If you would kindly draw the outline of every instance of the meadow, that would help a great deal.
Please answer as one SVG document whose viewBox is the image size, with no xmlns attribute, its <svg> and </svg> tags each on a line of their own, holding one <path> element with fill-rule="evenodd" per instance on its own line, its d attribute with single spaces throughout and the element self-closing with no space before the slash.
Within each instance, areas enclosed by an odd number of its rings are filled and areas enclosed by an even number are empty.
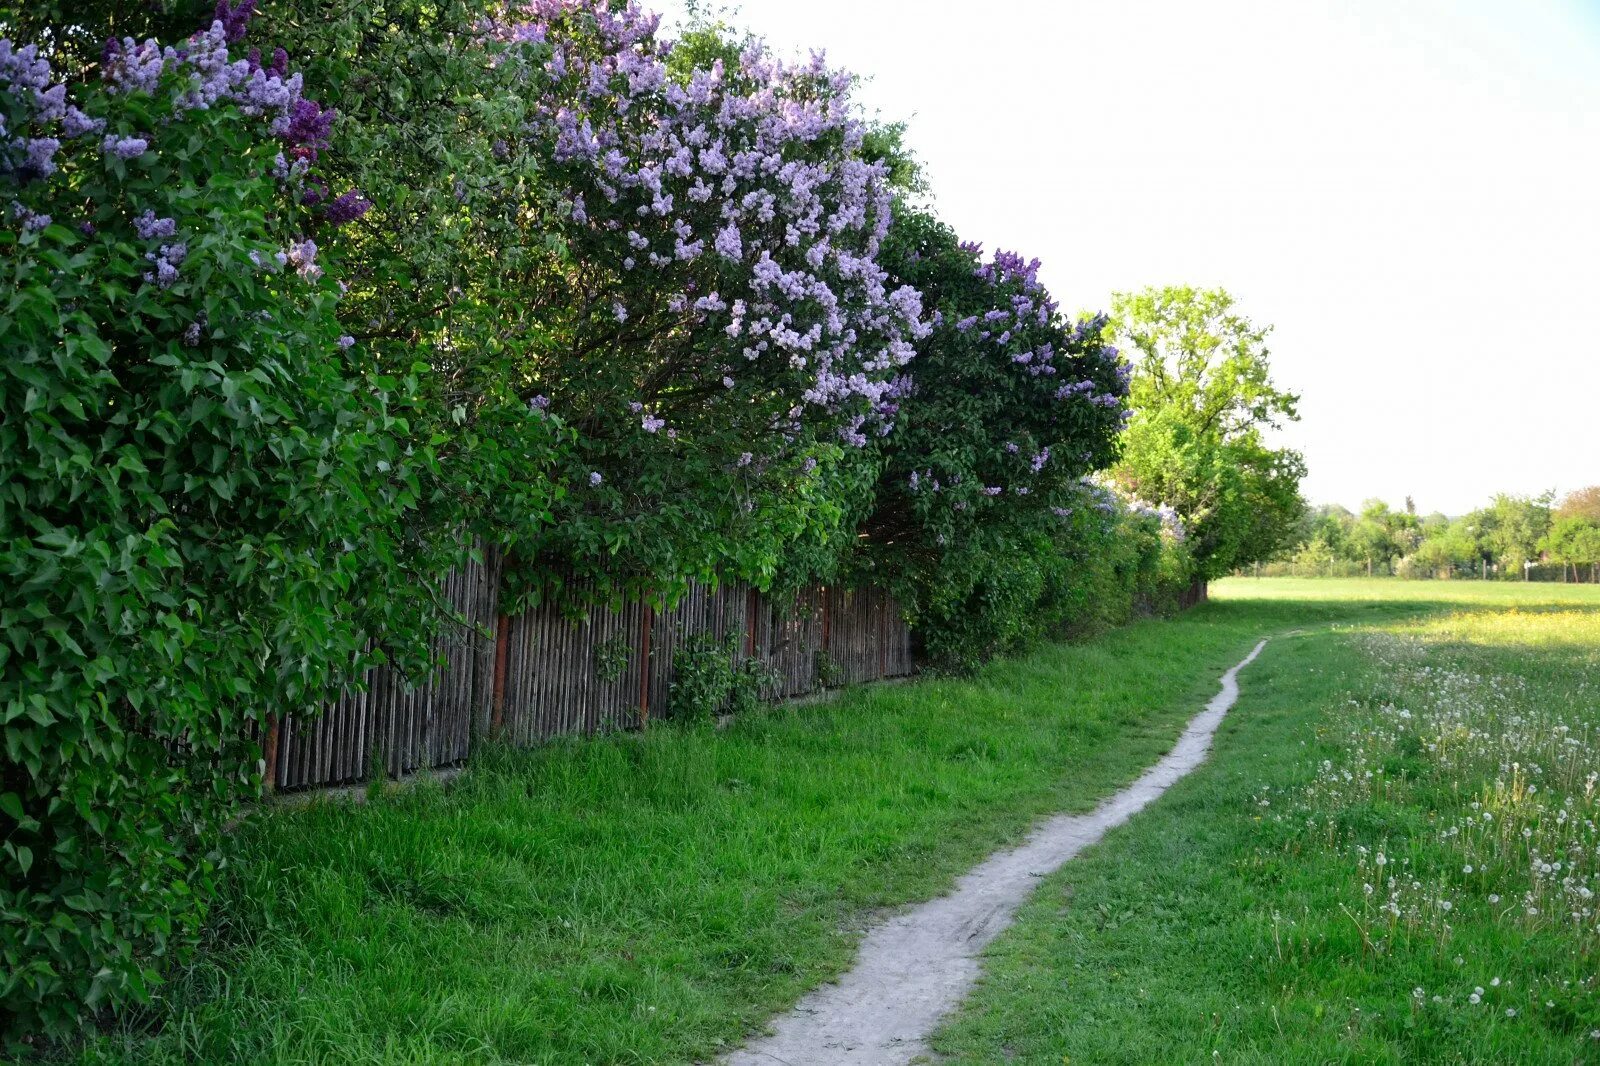
<svg viewBox="0 0 1600 1066">
<path fill-rule="evenodd" d="M 1596 997 L 1600 822 L 1600 597 L 1592 590 L 1520 583 L 1271 580 L 1225 582 L 1216 594 L 1227 602 L 1426 602 L 1419 616 L 1308 627 L 1282 634 L 1244 679 L 1243 697 L 1220 733 L 1213 763 L 1175 787 L 1162 802 L 1045 883 L 1014 927 L 994 945 L 980 989 L 935 1043 L 956 1062 L 1577 1062 L 1600 1058 L 1600 1001 Z"/>
<path fill-rule="evenodd" d="M 1600 1020 L 1593 997 L 1594 776 L 1600 589 L 1546 585 L 1249 580 L 1220 583 L 1211 602 L 1173 621 L 1151 620 L 990 665 L 972 679 L 932 679 L 846 691 L 829 701 L 762 711 L 719 728 L 675 726 L 522 752 L 492 752 L 459 778 L 348 801 L 263 810 L 246 820 L 206 948 L 141 1011 L 70 1052 L 79 1062 L 699 1062 L 715 1056 L 849 963 L 861 929 L 888 909 L 942 893 L 962 871 L 1054 810 L 1085 810 L 1158 758 L 1232 665 L 1264 634 L 1274 641 L 1243 677 L 1244 695 L 1220 733 L 1214 761 L 1042 887 L 1017 926 L 995 944 L 982 988 L 937 1043 L 957 1061 L 1128 1061 L 1401 1059 L 1573 1061 Z"/>
</svg>

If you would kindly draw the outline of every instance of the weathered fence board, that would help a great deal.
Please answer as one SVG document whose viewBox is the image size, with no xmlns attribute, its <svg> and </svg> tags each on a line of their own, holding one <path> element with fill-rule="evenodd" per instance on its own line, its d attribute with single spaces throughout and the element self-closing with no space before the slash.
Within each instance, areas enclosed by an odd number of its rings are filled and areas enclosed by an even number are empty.
<svg viewBox="0 0 1600 1066">
<path fill-rule="evenodd" d="M 664 609 L 638 600 L 592 606 L 576 619 L 551 605 L 508 616 L 498 614 L 499 559 L 492 553 L 447 575 L 439 592 L 468 624 L 449 626 L 434 642 L 440 666 L 426 682 L 413 686 L 388 667 L 376 668 L 314 720 L 286 720 L 267 736 L 271 786 L 287 790 L 362 781 L 375 765 L 391 776 L 465 761 L 475 738 L 491 734 L 515 746 L 531 746 L 557 737 L 638 728 L 668 713 L 674 658 L 686 641 L 703 632 L 730 644 L 733 659 L 755 658 L 773 671 L 776 679 L 762 693 L 770 700 L 803 695 L 830 683 L 853 683 L 912 673 L 910 632 L 891 596 L 879 589 L 810 588 L 786 597 L 772 597 L 744 583 L 693 584 L 676 603 Z"/>
</svg>

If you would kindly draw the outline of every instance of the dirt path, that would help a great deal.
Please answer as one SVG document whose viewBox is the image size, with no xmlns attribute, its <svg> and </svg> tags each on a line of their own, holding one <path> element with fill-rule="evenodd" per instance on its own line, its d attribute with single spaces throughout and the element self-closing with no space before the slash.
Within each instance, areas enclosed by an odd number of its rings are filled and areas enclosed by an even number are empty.
<svg viewBox="0 0 1600 1066">
<path fill-rule="evenodd" d="M 772 1033 L 725 1058 L 727 1066 L 880 1066 L 908 1063 L 928 1051 L 925 1041 L 945 1015 L 960 1003 L 981 971 L 979 957 L 987 944 L 1009 924 L 1016 909 L 1033 891 L 1039 878 L 1052 872 L 1150 803 L 1205 760 L 1215 729 L 1238 696 L 1237 676 L 1265 647 L 1264 639 L 1239 663 L 1222 676 L 1220 692 L 1190 722 L 1173 749 L 1135 781 L 1084 815 L 1057 815 L 1039 826 L 1022 846 L 992 856 L 963 876 L 951 894 L 922 904 L 878 926 L 864 938 L 855 967 L 835 983 L 812 991 L 790 1012 L 775 1019 Z"/>
</svg>

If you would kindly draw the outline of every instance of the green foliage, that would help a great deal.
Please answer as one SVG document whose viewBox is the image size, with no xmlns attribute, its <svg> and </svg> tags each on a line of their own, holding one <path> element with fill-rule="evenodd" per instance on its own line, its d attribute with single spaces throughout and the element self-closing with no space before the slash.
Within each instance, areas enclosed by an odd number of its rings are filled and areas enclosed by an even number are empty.
<svg viewBox="0 0 1600 1066">
<path fill-rule="evenodd" d="M 335 280 L 310 269 L 269 269 L 274 257 L 301 240 L 315 221 L 271 175 L 278 146 L 231 105 L 179 108 L 171 73 L 154 95 L 86 89 L 77 102 L 110 133 L 148 135 L 149 149 L 128 160 L 101 150 L 97 135 L 63 142 L 55 175 L 9 187 L 8 198 L 55 220 L 43 229 L 0 229 L 0 486 L 0 631 L 0 722 L 0 916 L 0 1025 L 6 1036 L 69 1032 L 90 1013 L 147 999 L 163 965 L 192 945 L 215 889 L 222 825 L 261 785 L 257 731 L 265 714 L 308 714 L 369 660 L 372 635 L 403 661 L 418 664 L 429 618 L 427 581 L 415 574 L 408 518 L 420 504 L 434 456 L 409 438 L 418 380 L 381 371 L 364 348 L 341 346 Z M 144 213 L 172 221 L 173 237 L 142 237 L 134 221 Z M 27 100 L 0 93 L 8 127 L 25 128 Z M 154 258 L 182 258 L 169 285 L 153 277 Z M 159 250 L 181 241 L 186 257 Z"/>
<path fill-rule="evenodd" d="M 1214 685 L 1217 665 L 1236 660 L 1261 631 L 1306 623 L 1299 604 L 1238 613 L 1210 605 L 1170 623 L 1139 624 L 988 667 L 977 680 L 933 679 L 851 689 L 804 709 L 737 718 L 721 729 L 671 727 L 521 751 L 492 749 L 446 788 L 425 782 L 368 804 L 316 803 L 246 820 L 218 926 L 217 946 L 175 980 L 156 1013 L 95 1034 L 83 1058 L 121 1066 L 275 1062 L 707 1063 L 852 962 L 859 928 L 888 909 L 940 895 L 961 872 L 1054 811 L 1087 809 L 1162 755 Z"/>
<path fill-rule="evenodd" d="M 528 409 L 527 353 L 545 339 L 518 288 L 560 257 L 560 243 L 544 227 L 526 224 L 552 208 L 523 133 L 528 107 L 517 70 L 500 62 L 480 27 L 504 9 L 485 0 L 376 0 L 358 5 L 321 0 L 268 0 L 241 46 L 284 47 L 304 80 L 338 108 L 335 142 L 319 156 L 314 173 L 330 190 L 360 189 L 373 204 L 369 213 L 341 230 L 339 275 L 349 288 L 337 310 L 344 329 L 384 374 L 414 378 L 419 402 L 410 412 L 412 438 L 439 453 L 437 475 L 422 471 L 420 530 L 454 540 L 463 530 L 487 537 L 517 554 L 548 520 L 563 491 L 551 474 L 571 446 L 572 428 Z M 211 0 L 172 0 L 135 6 L 111 0 L 27 6 L 6 21 L 25 38 L 60 37 L 73 65 L 92 66 L 107 35 L 176 40 L 211 21 Z"/>
<path fill-rule="evenodd" d="M 1358 517 L 1342 507 L 1319 507 L 1297 530 L 1297 546 L 1288 554 L 1296 566 L 1311 572 L 1333 572 L 1332 561 L 1358 563 L 1370 574 L 1380 572 L 1418 578 L 1491 575 L 1506 579 L 1523 579 L 1526 563 L 1536 563 L 1543 558 L 1569 566 L 1593 563 L 1594 546 L 1586 530 L 1600 527 L 1600 522 L 1586 515 L 1592 499 L 1586 490 L 1570 495 L 1560 508 L 1552 510 L 1552 495 L 1525 497 L 1503 494 L 1496 496 L 1490 505 L 1455 519 L 1436 513 L 1419 519 L 1412 510 L 1394 511 L 1381 500 L 1369 500 Z"/>
<path fill-rule="evenodd" d="M 1113 301 L 1117 334 L 1134 365 L 1130 401 L 1134 412 L 1115 471 L 1116 480 L 1136 498 L 1174 506 L 1184 523 L 1199 576 L 1210 579 L 1252 562 L 1269 558 L 1292 542 L 1305 506 L 1298 489 L 1306 467 L 1298 452 L 1268 446 L 1263 431 L 1297 418 L 1297 395 L 1278 389 L 1271 381 L 1265 342 L 1269 329 L 1257 327 L 1234 310 L 1234 300 L 1226 291 L 1171 287 L 1118 295 Z"/>
<path fill-rule="evenodd" d="M 595 675 L 604 682 L 613 683 L 620 680 L 626 673 L 630 660 L 630 639 L 625 635 L 619 634 L 596 646 L 594 650 L 594 665 Z"/>
<path fill-rule="evenodd" d="M 1009 531 L 1004 542 L 971 539 L 965 552 L 946 555 L 946 564 L 930 573 L 913 622 L 925 659 L 940 670 L 968 674 L 993 657 L 1022 650 L 1045 638 L 1089 635 L 1130 620 L 1137 612 L 1169 613 L 1177 608 L 1179 593 L 1192 582 L 1192 564 L 1183 543 L 1163 534 L 1159 521 L 1118 509 L 1111 513 L 1088 506 L 1023 536 Z"/>
<path fill-rule="evenodd" d="M 1551 493 L 1532 498 L 1498 493 L 1488 508 L 1475 513 L 1479 538 L 1490 557 L 1498 561 L 1503 572 L 1509 576 L 1520 576 L 1526 562 L 1537 561 L 1541 542 L 1551 527 Z"/>
<path fill-rule="evenodd" d="M 1575 565 L 1600 563 L 1600 522 L 1584 515 L 1570 513 L 1555 519 L 1549 532 L 1541 542 L 1542 549 L 1556 562 Z"/>
<path fill-rule="evenodd" d="M 689 636 L 674 652 L 672 679 L 669 692 L 669 715 L 676 721 L 709 722 L 721 714 L 741 715 L 760 706 L 762 690 L 773 682 L 774 674 L 759 659 L 742 656 L 737 633 L 721 641 L 708 631 Z"/>
<path fill-rule="evenodd" d="M 1122 383 L 1114 352 L 1104 342 L 1101 320 L 1068 323 L 1034 276 L 1036 265 L 998 255 L 989 263 L 933 215 L 903 204 L 897 210 L 883 257 L 898 281 L 916 286 L 941 317 L 906 370 L 893 433 L 879 440 L 871 509 L 861 520 L 854 567 L 895 591 L 914 619 L 924 655 L 943 668 L 968 671 L 995 654 L 1016 649 L 1065 625 L 1074 590 L 1094 584 L 1090 574 L 1117 570 L 1108 559 L 1104 515 L 1095 513 L 1081 478 L 1110 461 L 1120 422 Z M 1076 600 L 1081 622 L 1101 607 L 1097 599 Z M 1112 604 L 1129 600 L 1129 588 L 1107 589 Z"/>
<path fill-rule="evenodd" d="M 1425 529 L 1411 556 L 1411 563 L 1419 571 L 1417 576 L 1449 575 L 1457 571 L 1471 571 L 1481 559 L 1481 550 L 1472 520 L 1468 518 L 1451 521 Z"/>
</svg>

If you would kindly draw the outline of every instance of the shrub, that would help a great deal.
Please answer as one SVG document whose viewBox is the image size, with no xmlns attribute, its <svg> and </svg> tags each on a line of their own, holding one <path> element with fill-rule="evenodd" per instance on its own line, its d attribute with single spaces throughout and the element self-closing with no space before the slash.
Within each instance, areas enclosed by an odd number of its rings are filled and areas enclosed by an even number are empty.
<svg viewBox="0 0 1600 1066">
<path fill-rule="evenodd" d="M 560 253 L 523 278 L 523 313 L 539 343 L 526 351 L 519 380 L 578 432 L 564 474 L 569 490 L 538 548 L 545 558 L 611 580 L 622 574 L 662 592 L 689 577 L 771 580 L 792 544 L 849 535 L 850 522 L 836 492 L 851 483 L 834 468 L 891 424 L 893 379 L 925 327 L 916 289 L 892 284 L 877 258 L 892 210 L 887 165 L 866 158 L 864 126 L 851 99 L 851 80 L 816 63 L 792 68 L 774 61 L 758 44 L 736 44 L 708 31 L 674 43 L 657 36 L 657 17 L 597 0 L 542 0 L 496 31 L 530 101 L 529 132 L 522 145 L 560 195 L 564 209 L 528 216 Z"/>
<path fill-rule="evenodd" d="M 669 692 L 669 711 L 672 719 L 696 722 L 710 721 L 721 714 L 745 714 L 760 706 L 762 690 L 775 680 L 775 673 L 755 658 L 742 657 L 739 652 L 737 634 L 720 641 L 709 632 L 689 636 L 674 653 L 672 679 Z"/>
<path fill-rule="evenodd" d="M 361 203 L 354 189 L 312 206 L 305 195 L 331 121 L 283 64 L 230 56 L 250 11 L 222 6 L 217 21 L 178 50 L 127 39 L 107 45 L 103 80 L 68 92 L 36 49 L 0 42 L 0 181 L 8 226 L 0 232 L 0 332 L 8 346 L 0 371 L 0 567 L 3 583 L 0 701 L 5 729 L 0 761 L 0 1019 L 6 1039 L 71 1030 L 89 1012 L 147 998 L 162 963 L 193 943 L 222 857 L 218 833 L 239 800 L 260 788 L 260 749 L 254 737 L 263 714 L 313 709 L 366 658 L 369 635 L 380 631 L 396 652 L 418 647 L 425 622 L 406 560 L 405 521 L 431 457 L 404 443 L 409 381 L 373 374 L 334 316 L 339 293 L 318 243 Z"/>
<path fill-rule="evenodd" d="M 1073 554 L 1074 509 L 1087 505 L 1082 476 L 1110 461 L 1122 418 L 1126 381 L 1115 350 L 1104 343 L 1102 317 L 1068 322 L 1037 278 L 1039 263 L 1004 251 L 987 258 L 930 215 L 901 205 L 884 254 L 899 281 L 919 288 L 934 311 L 932 330 L 918 342 L 917 358 L 904 369 L 895 389 L 897 431 L 877 442 L 878 474 L 869 511 L 862 524 L 857 572 L 889 585 L 913 614 L 925 655 L 943 666 L 965 670 L 993 654 L 1019 646 L 1050 629 L 1037 612 L 1059 554 Z"/>
</svg>

